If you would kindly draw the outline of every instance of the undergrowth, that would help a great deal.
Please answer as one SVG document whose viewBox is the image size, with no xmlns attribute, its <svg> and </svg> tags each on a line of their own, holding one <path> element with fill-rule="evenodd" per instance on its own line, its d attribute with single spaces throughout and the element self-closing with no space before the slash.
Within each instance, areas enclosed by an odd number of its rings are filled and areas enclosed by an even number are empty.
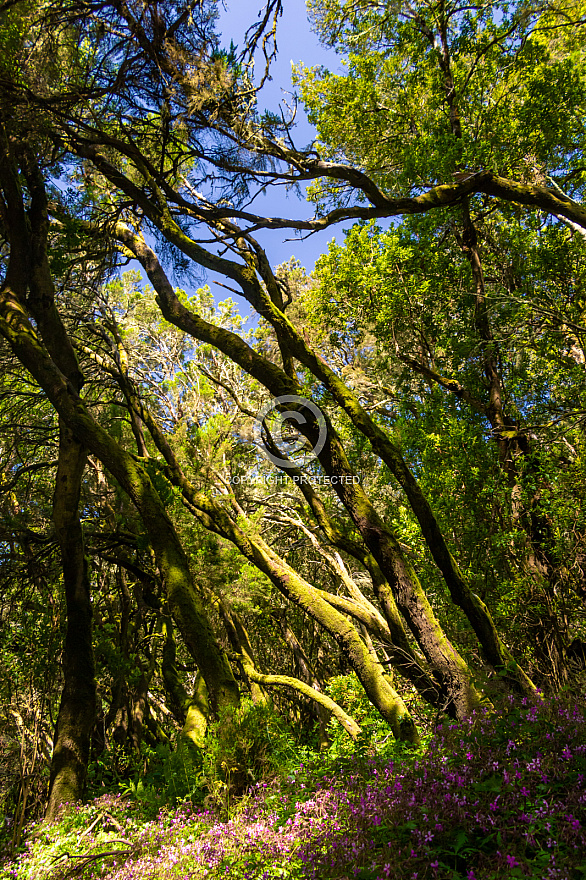
<svg viewBox="0 0 586 880">
<path fill-rule="evenodd" d="M 417 750 L 394 743 L 385 725 L 361 701 L 350 678 L 333 683 L 338 695 L 357 716 L 366 732 L 362 740 L 353 745 L 334 721 L 330 726 L 332 745 L 326 754 L 299 743 L 270 710 L 246 705 L 238 718 L 211 731 L 208 750 L 199 761 L 169 752 L 167 769 L 156 779 L 154 757 L 142 779 L 122 793 L 109 792 L 86 805 L 68 806 L 57 824 L 29 828 L 24 850 L 0 870 L 0 880 L 63 880 L 72 876 L 94 880 L 158 880 L 176 878 L 254 880 L 310 880 L 316 878 L 481 880 L 516 878 L 586 879 L 586 722 L 582 710 L 555 702 L 507 702 L 498 712 L 479 712 L 463 723 L 440 723 Z"/>
</svg>

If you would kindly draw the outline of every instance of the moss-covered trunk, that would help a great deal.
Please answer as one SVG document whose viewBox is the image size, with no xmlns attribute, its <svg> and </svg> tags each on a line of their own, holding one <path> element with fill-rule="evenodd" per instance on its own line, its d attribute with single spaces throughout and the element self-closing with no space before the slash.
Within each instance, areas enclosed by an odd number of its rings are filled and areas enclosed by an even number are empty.
<svg viewBox="0 0 586 880">
<path fill-rule="evenodd" d="M 404 553 L 392 528 L 383 521 L 360 484 L 356 482 L 341 442 L 333 426 L 328 425 L 327 439 L 319 456 L 319 460 L 327 474 L 337 476 L 333 486 L 386 580 L 390 586 L 397 605 L 430 665 L 440 676 L 455 714 L 459 717 L 465 717 L 482 702 L 482 696 L 474 685 L 472 672 L 463 658 L 449 640 L 435 614 L 412 565 Z M 314 443 L 313 428 L 310 424 L 306 433 Z"/>
<path fill-rule="evenodd" d="M 146 407 L 142 412 L 145 422 L 159 450 L 166 459 L 168 479 L 181 489 L 186 501 L 205 527 L 233 542 L 239 549 L 261 572 L 265 573 L 282 593 L 322 625 L 334 637 L 352 666 L 371 701 L 390 725 L 396 738 L 412 742 L 418 742 L 418 735 L 412 718 L 404 702 L 388 682 L 381 664 L 373 661 L 366 646 L 352 623 L 321 596 L 320 591 L 307 582 L 265 543 L 253 530 L 245 532 L 230 516 L 224 507 L 194 488 L 183 472 L 165 436 Z"/>
<path fill-rule="evenodd" d="M 168 605 L 188 648 L 199 667 L 207 685 L 213 712 L 239 704 L 239 691 L 227 658 L 217 641 L 202 600 L 195 587 L 188 560 L 163 503 L 144 468 L 127 452 L 96 422 L 39 339 L 28 319 L 22 300 L 10 286 L 5 285 L 0 295 L 0 332 L 9 343 L 14 353 L 43 389 L 64 423 L 80 442 L 101 461 L 131 498 L 138 510 L 153 548 L 167 597 Z"/>
<path fill-rule="evenodd" d="M 67 616 L 67 626 L 63 654 L 63 666 L 64 684 L 54 736 L 54 748 L 51 765 L 49 793 L 46 818 L 53 819 L 63 803 L 81 800 L 85 787 L 92 731 L 96 713 L 96 691 L 92 636 L 92 614 L 90 596 L 90 582 L 82 528 L 79 516 L 80 487 L 86 458 L 85 450 L 76 440 L 69 429 L 61 421 L 60 428 L 59 457 L 53 506 L 53 518 L 61 555 Z"/>
<path fill-rule="evenodd" d="M 164 641 L 162 657 L 162 675 L 166 692 L 175 717 L 182 726 L 182 738 L 188 743 L 199 749 L 203 747 L 206 733 L 209 713 L 208 699 L 202 676 L 198 673 L 193 693 L 189 694 L 179 677 L 176 662 L 176 647 L 171 620 L 165 616 L 162 620 L 162 632 L 164 636 Z"/>
</svg>

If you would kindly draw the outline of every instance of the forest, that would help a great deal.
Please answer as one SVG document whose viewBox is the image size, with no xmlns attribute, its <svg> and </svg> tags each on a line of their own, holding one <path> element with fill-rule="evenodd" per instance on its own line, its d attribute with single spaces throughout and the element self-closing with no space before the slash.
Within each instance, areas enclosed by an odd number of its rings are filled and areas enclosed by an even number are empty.
<svg viewBox="0 0 586 880">
<path fill-rule="evenodd" d="M 289 92 L 266 108 L 265 96 L 279 53 L 284 0 L 261 0 L 244 33 L 230 33 L 230 7 L 213 0 L 0 0 L 0 879 L 7 880 L 235 878 L 239 880 L 586 878 L 586 206 L 586 5 L 583 0 L 311 0 L 297 5 L 334 67 L 295 62 Z M 327 240 L 314 266 L 303 266 L 304 245 Z M 291 260 L 274 259 L 275 241 L 290 243 Z"/>
</svg>

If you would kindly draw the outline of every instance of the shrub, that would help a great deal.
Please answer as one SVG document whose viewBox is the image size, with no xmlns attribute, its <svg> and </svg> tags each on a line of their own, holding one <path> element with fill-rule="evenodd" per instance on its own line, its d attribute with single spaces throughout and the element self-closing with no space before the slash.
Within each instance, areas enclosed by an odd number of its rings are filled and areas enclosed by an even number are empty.
<svg viewBox="0 0 586 880">
<path fill-rule="evenodd" d="M 58 824 L 29 837 L 28 852 L 0 872 L 0 880 L 59 880 L 83 869 L 84 880 L 171 880 L 188 876 L 194 880 L 340 880 L 353 877 L 357 880 L 515 880 L 578 880 L 586 875 L 586 723 L 582 711 L 555 704 L 510 701 L 498 712 L 479 712 L 464 723 L 440 724 L 427 746 L 410 752 L 388 740 L 378 753 L 371 743 L 352 754 L 305 755 L 295 768 L 291 761 L 294 746 L 289 732 L 276 722 L 270 709 L 246 705 L 236 720 L 211 732 L 207 774 L 222 772 L 222 762 L 249 759 L 264 775 L 226 820 L 226 805 L 220 804 L 220 815 L 186 805 L 161 813 L 155 821 L 145 822 L 123 799 L 107 796 L 85 807 L 69 808 Z M 270 775 L 288 764 L 287 775 L 280 780 Z"/>
<path fill-rule="evenodd" d="M 229 815 L 234 804 L 234 799 L 242 795 L 259 780 L 272 779 L 284 773 L 297 756 L 296 744 L 290 730 L 269 704 L 255 704 L 250 700 L 244 700 L 235 713 L 224 716 L 208 730 L 203 758 L 203 780 L 209 791 L 210 803 L 224 815 Z"/>
</svg>

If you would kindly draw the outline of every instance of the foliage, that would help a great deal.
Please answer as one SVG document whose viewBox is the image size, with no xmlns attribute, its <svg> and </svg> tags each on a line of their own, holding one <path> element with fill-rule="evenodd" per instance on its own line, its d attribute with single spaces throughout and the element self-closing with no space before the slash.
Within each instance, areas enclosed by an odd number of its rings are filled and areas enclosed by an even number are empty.
<svg viewBox="0 0 586 880">
<path fill-rule="evenodd" d="M 113 879 L 185 877 L 282 878 L 286 880 L 346 877 L 351 870 L 363 880 L 422 877 L 456 880 L 495 880 L 502 877 L 554 878 L 569 880 L 584 874 L 586 776 L 586 721 L 581 710 L 557 702 L 507 702 L 496 713 L 477 713 L 463 724 L 440 724 L 428 745 L 406 756 L 398 745 L 393 753 L 372 751 L 350 757 L 308 755 L 279 782 L 257 782 L 229 822 L 211 813 L 187 808 L 162 812 L 154 822 L 140 821 L 124 800 L 107 795 L 84 807 L 68 808 L 57 826 L 30 832 L 26 850 L 14 865 L 4 865 L 2 880 L 32 880 L 40 871 L 51 880 L 64 877 L 73 866 L 66 856 L 101 854 L 99 860 L 85 862 L 84 877 Z"/>
<path fill-rule="evenodd" d="M 353 857 L 364 874 L 385 872 L 389 828 L 404 872 L 537 870 L 558 869 L 543 853 L 572 860 L 549 751 L 542 749 L 552 802 L 535 788 L 531 810 L 553 807 L 556 845 L 509 837 L 498 810 L 524 828 L 517 789 L 498 746 L 504 723 L 538 731 L 520 743 L 530 751 L 546 727 L 547 715 L 474 716 L 509 693 L 579 693 L 586 661 L 586 554 L 584 413 L 586 234 L 583 151 L 586 92 L 584 2 L 472 4 L 312 0 L 311 11 L 320 37 L 343 56 L 344 72 L 299 68 L 296 79 L 319 138 L 305 150 L 294 147 L 292 123 L 284 113 L 260 112 L 251 62 L 260 48 L 269 67 L 281 0 L 270 0 L 239 51 L 220 47 L 214 0 L 192 4 L 9 0 L 1 9 L 0 256 L 5 280 L 0 295 L 0 520 L 3 734 L 2 805 L 12 813 L 11 849 L 27 816 L 39 815 L 50 761 L 49 816 L 59 809 L 59 773 L 69 800 L 83 797 L 88 765 L 91 791 L 122 791 L 151 821 L 137 873 L 158 870 L 151 857 L 164 832 L 153 819 L 160 809 L 211 807 L 246 827 L 244 792 L 263 780 L 249 807 L 265 816 L 260 849 L 244 850 L 229 833 L 221 853 L 210 824 L 212 867 L 247 873 L 343 873 Z M 357 219 L 342 243 L 334 241 L 309 278 L 296 260 L 276 270 L 255 235 L 264 228 L 312 231 Z M 441 732 L 430 754 L 395 745 L 391 735 L 415 745 L 446 712 L 485 732 L 448 777 L 450 734 Z M 255 215 L 267 187 L 296 188 L 309 180 L 318 215 L 302 220 Z M 216 272 L 256 310 L 250 331 L 232 300 L 216 303 L 209 287 L 191 288 L 204 270 Z M 363 728 L 356 744 L 346 740 L 319 700 L 327 690 Z M 451 811 L 434 831 L 420 780 L 449 793 Z M 272 782 L 318 739 L 325 756 L 291 772 L 292 790 Z M 285 426 L 290 460 L 277 472 L 268 452 Z M 392 788 L 399 768 L 406 785 L 386 795 L 364 775 L 376 771 Z M 457 785 L 477 794 L 477 819 L 465 813 Z M 486 782 L 484 738 L 490 737 L 497 767 Z M 99 869 L 97 852 L 78 864 L 81 873 Z M 117 273 L 136 259 L 152 287 L 137 272 Z M 313 793 L 297 810 L 296 786 Z M 101 829 L 125 825 L 110 813 Z"/>
<path fill-rule="evenodd" d="M 296 762 L 299 748 L 293 732 L 270 704 L 257 705 L 245 699 L 235 714 L 227 714 L 208 726 L 204 747 L 200 749 L 178 734 L 174 743 L 142 744 L 138 754 L 117 756 L 113 747 L 89 766 L 89 798 L 98 797 L 106 789 L 110 792 L 131 800 L 138 815 L 152 820 L 161 811 L 188 805 L 195 810 L 204 806 L 222 816 L 231 816 L 244 794 L 260 780 L 271 782 Z M 123 765 L 123 774 L 112 778 L 112 769 Z"/>
<path fill-rule="evenodd" d="M 254 704 L 246 699 L 236 712 L 220 719 L 210 727 L 203 757 L 202 781 L 209 794 L 206 798 L 206 803 L 213 806 L 220 815 L 230 816 L 239 797 L 259 781 L 270 781 L 285 771 L 289 763 L 295 760 L 296 746 L 292 733 L 269 704 Z"/>
<path fill-rule="evenodd" d="M 336 75 L 322 68 L 298 68 L 298 82 L 325 154 L 361 165 L 390 192 L 412 191 L 449 178 L 460 169 L 493 169 L 503 176 L 522 174 L 527 182 L 542 179 L 544 175 L 564 175 L 579 166 L 585 128 L 573 109 L 585 103 L 585 72 L 581 50 L 583 5 L 576 3 L 544 10 L 540 5 L 517 2 L 460 7 L 450 4 L 347 3 L 342 0 L 314 0 L 310 5 L 317 32 L 342 56 L 344 72 Z M 457 115 L 458 135 L 454 137 L 454 117 Z"/>
<path fill-rule="evenodd" d="M 312 774 L 316 780 L 322 771 L 327 775 L 330 771 L 331 761 L 342 769 L 345 761 L 353 762 L 368 755 L 375 755 L 399 754 L 404 747 L 406 754 L 415 754 L 412 745 L 404 746 L 396 742 L 390 733 L 389 728 L 367 698 L 355 674 L 334 676 L 328 681 L 327 693 L 353 717 L 361 727 L 362 735 L 355 743 L 347 737 L 338 721 L 332 718 L 329 724 L 329 730 L 331 743 L 325 762 L 319 767 L 318 762 L 314 762 Z M 410 696 L 406 694 L 406 700 L 421 732 L 421 749 L 427 743 L 433 718 L 433 710 L 420 700 L 414 690 Z"/>
</svg>

